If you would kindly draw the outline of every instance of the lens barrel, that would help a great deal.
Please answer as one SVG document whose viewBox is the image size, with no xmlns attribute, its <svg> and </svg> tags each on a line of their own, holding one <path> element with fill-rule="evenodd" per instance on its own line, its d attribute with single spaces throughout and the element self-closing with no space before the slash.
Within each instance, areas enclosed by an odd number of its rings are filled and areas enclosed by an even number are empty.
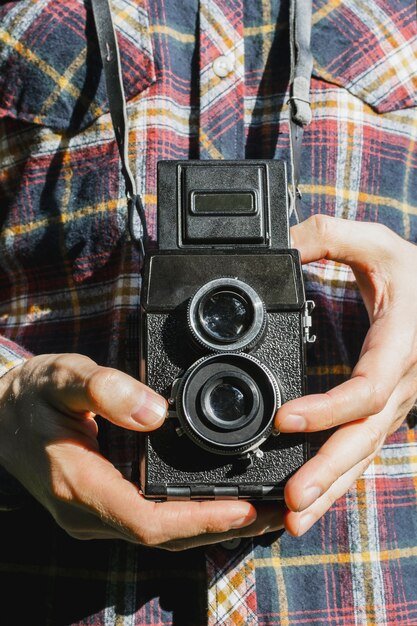
<svg viewBox="0 0 417 626">
<path fill-rule="evenodd" d="M 274 416 L 281 403 L 281 394 L 276 380 L 272 372 L 262 363 L 250 355 L 230 353 L 228 354 L 217 354 L 202 358 L 191 366 L 184 375 L 178 390 L 176 401 L 180 422 L 183 429 L 192 440 L 203 449 L 220 454 L 237 455 L 255 447 L 267 438 L 272 429 Z"/>
</svg>

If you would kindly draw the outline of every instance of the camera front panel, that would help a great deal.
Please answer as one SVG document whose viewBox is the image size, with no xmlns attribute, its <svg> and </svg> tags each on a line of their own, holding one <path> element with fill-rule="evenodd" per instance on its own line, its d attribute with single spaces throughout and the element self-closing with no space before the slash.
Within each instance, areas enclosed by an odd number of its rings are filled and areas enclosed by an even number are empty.
<svg viewBox="0 0 417 626">
<path fill-rule="evenodd" d="M 305 385 L 303 322 L 304 295 L 300 281 L 300 266 L 297 253 L 292 251 L 258 254 L 248 252 L 220 254 L 212 250 L 197 254 L 161 253 L 151 256 L 145 276 L 145 293 L 142 312 L 142 366 L 141 379 L 153 389 L 168 399 L 173 397 L 173 382 L 182 380 L 185 372 L 201 361 L 206 369 L 197 372 L 193 401 L 201 406 L 203 414 L 193 434 L 181 418 L 177 400 L 165 423 L 160 429 L 142 437 L 141 456 L 141 488 L 146 496 L 157 498 L 214 498 L 231 497 L 254 498 L 281 498 L 286 480 L 306 459 L 306 442 L 302 435 L 271 435 L 273 417 L 277 406 L 267 406 L 271 392 L 267 381 L 262 383 L 262 370 L 247 368 L 247 360 L 266 371 L 278 387 L 279 404 L 303 394 Z M 240 298 L 249 298 L 252 290 L 262 299 L 267 321 L 258 339 L 245 349 L 229 350 L 227 342 L 212 345 L 208 342 L 197 341 L 190 325 L 190 303 L 199 290 L 204 293 L 204 286 L 220 283 L 225 279 L 230 281 L 230 290 L 217 292 L 208 307 L 203 299 L 202 311 L 209 311 L 209 318 L 219 305 L 230 311 L 230 293 L 238 296 L 237 311 L 241 313 Z M 259 388 L 258 399 L 263 409 L 268 408 L 269 423 L 260 424 L 260 432 L 268 435 L 256 446 L 256 454 L 245 452 L 252 440 L 245 437 L 246 450 L 238 436 L 251 431 L 250 410 L 256 416 L 253 397 L 253 386 Z M 250 409 L 243 414 L 249 424 L 241 424 L 243 417 L 234 415 L 240 406 L 235 397 L 237 393 L 248 398 Z M 220 443 L 213 435 L 219 422 L 229 421 L 220 431 Z M 232 452 L 225 447 L 237 437 L 238 442 Z M 219 375 L 213 367 L 217 362 L 224 365 Z M 249 286 L 249 290 L 233 291 L 242 284 Z M 239 368 L 243 362 L 243 374 L 236 375 L 236 363 Z M 245 328 L 239 316 L 239 328 Z M 228 324 L 226 338 L 231 338 Z M 229 395 L 233 398 L 231 414 Z M 236 313 L 234 302 L 231 311 Z"/>
</svg>

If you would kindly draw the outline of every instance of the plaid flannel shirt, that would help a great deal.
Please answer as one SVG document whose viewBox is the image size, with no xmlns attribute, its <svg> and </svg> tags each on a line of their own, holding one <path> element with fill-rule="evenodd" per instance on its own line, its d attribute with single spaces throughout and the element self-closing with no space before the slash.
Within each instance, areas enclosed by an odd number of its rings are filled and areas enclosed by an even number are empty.
<svg viewBox="0 0 417 626">
<path fill-rule="evenodd" d="M 309 624 L 342 626 L 417 624 L 417 449 L 415 432 L 405 426 L 390 437 L 370 468 L 308 533 L 299 539 L 283 534 L 242 541 L 232 551 L 221 545 L 174 554 L 115 541 L 78 542 L 68 537 L 40 507 L 28 499 L 22 509 L 0 514 L 1 623 L 56 625 L 62 624 L 183 626 Z M 24 0 L 0 3 L 0 317 L 2 374 L 34 353 L 81 352 L 102 363 L 136 374 L 129 356 L 127 330 L 139 300 L 139 261 L 127 235 L 124 187 L 110 117 L 89 3 L 81 1 Z M 112 0 L 120 46 L 130 125 L 129 154 L 138 187 L 144 198 L 151 239 L 156 237 L 156 162 L 160 159 L 215 158 L 288 158 L 288 6 L 285 0 L 183 0 Z M 417 238 L 417 30 L 415 0 L 313 0 L 312 49 L 315 58 L 311 92 L 313 121 L 305 133 L 301 182 L 303 215 L 318 213 L 383 223 L 414 243 Z M 324 260 L 305 267 L 308 295 L 316 301 L 315 329 L 318 339 L 309 357 L 310 390 L 326 390 L 347 378 L 356 362 L 369 323 L 351 271 L 342 265 Z M 102 450 L 127 476 L 136 453 L 135 440 L 130 433 L 107 424 L 102 436 Z M 213 61 L 221 55 L 233 55 L 233 70 L 223 79 L 213 72 Z M 2 473 L 1 486 L 12 494 L 18 486 Z"/>
</svg>

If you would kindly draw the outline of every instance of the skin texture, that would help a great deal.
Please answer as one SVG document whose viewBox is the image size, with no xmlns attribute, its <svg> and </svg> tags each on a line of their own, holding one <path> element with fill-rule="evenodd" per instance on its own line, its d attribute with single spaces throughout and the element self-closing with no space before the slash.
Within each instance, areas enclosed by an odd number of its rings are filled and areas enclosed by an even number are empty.
<svg viewBox="0 0 417 626">
<path fill-rule="evenodd" d="M 124 478 L 98 451 L 96 413 L 122 427 L 143 432 L 157 428 L 164 422 L 165 401 L 136 380 L 117 370 L 100 367 L 83 355 L 73 354 L 36 356 L 0 379 L 0 461 L 53 516 L 61 527 L 77 539 L 115 538 L 171 550 L 179 550 L 242 536 L 255 536 L 285 527 L 292 535 L 301 535 L 313 525 L 362 473 L 382 446 L 387 436 L 398 428 L 417 398 L 417 351 L 416 328 L 417 285 L 414 274 L 417 263 L 417 248 L 381 225 L 351 222 L 316 215 L 292 229 L 293 247 L 300 249 L 303 264 L 324 258 L 349 264 L 355 275 L 370 318 L 371 326 L 350 380 L 323 394 L 306 396 L 284 404 L 277 413 L 275 427 L 282 432 L 314 431 L 338 427 L 314 458 L 308 461 L 286 484 L 285 495 L 287 508 L 274 504 L 253 505 L 244 501 L 180 502 L 155 503 L 145 500 L 135 486 Z"/>
<path fill-rule="evenodd" d="M 100 367 L 87 357 L 76 354 L 36 356 L 10 372 L 0 380 L 0 461 L 53 516 L 59 525 L 76 539 L 121 539 L 150 546 L 178 550 L 243 536 L 250 536 L 281 528 L 283 515 L 272 505 L 259 507 L 259 512 L 248 502 L 178 502 L 156 503 L 144 499 L 136 487 L 128 481 L 99 453 L 97 441 L 97 426 L 94 416 L 98 414 L 122 427 L 139 431 L 153 430 L 163 423 L 166 410 L 165 400 L 131 377 L 114 369 Z"/>
<path fill-rule="evenodd" d="M 285 526 L 292 535 L 301 535 L 313 525 L 365 470 L 382 446 L 386 438 L 399 427 L 416 401 L 417 393 L 417 286 L 415 278 L 415 269 L 417 265 L 417 247 L 407 242 L 382 225 L 356 222 L 322 216 L 315 216 L 293 228 L 291 234 L 294 248 L 299 248 L 303 264 L 325 258 L 347 264 L 352 268 L 369 316 L 370 326 L 358 361 L 349 380 L 323 394 L 310 395 L 289 402 L 281 407 L 277 413 L 275 427 L 282 432 L 312 432 L 338 427 L 314 458 L 309 460 L 287 483 L 284 495 L 289 510 L 285 515 Z"/>
</svg>

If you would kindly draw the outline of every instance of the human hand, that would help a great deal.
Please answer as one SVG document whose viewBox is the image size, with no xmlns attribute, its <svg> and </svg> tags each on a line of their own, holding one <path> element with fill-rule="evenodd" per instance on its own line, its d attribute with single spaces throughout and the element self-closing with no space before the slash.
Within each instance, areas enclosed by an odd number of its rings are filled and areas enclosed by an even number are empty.
<svg viewBox="0 0 417 626">
<path fill-rule="evenodd" d="M 59 525 L 77 539 L 121 539 L 146 545 L 176 550 L 212 543 L 241 536 L 251 536 L 282 527 L 282 517 L 275 506 L 266 506 L 258 512 L 251 504 L 243 501 L 179 502 L 157 503 L 144 499 L 134 484 L 126 480 L 99 452 L 97 440 L 97 426 L 94 416 L 98 414 L 122 427 L 142 432 L 156 429 L 163 423 L 166 411 L 165 400 L 136 380 L 117 370 L 100 367 L 87 357 L 76 354 L 35 356 L 23 365 L 12 370 L 0 380 L 0 461 L 53 516 Z"/>
<path fill-rule="evenodd" d="M 307 531 L 351 485 L 364 471 L 381 448 L 387 436 L 399 427 L 415 402 L 417 395 L 417 285 L 415 277 L 417 262 L 417 247 L 401 238 L 382 225 L 356 222 L 322 216 L 315 216 L 294 227 L 291 232 L 294 247 L 299 249 L 303 264 L 325 258 L 347 264 L 352 268 L 370 319 L 370 328 L 365 339 L 359 359 L 349 380 L 323 394 L 310 395 L 290 401 L 282 406 L 277 413 L 275 425 L 280 432 L 312 432 L 338 427 L 312 459 L 299 469 L 288 482 L 285 489 L 285 499 L 289 510 L 285 515 L 285 526 L 292 535 L 300 535 Z"/>
</svg>

